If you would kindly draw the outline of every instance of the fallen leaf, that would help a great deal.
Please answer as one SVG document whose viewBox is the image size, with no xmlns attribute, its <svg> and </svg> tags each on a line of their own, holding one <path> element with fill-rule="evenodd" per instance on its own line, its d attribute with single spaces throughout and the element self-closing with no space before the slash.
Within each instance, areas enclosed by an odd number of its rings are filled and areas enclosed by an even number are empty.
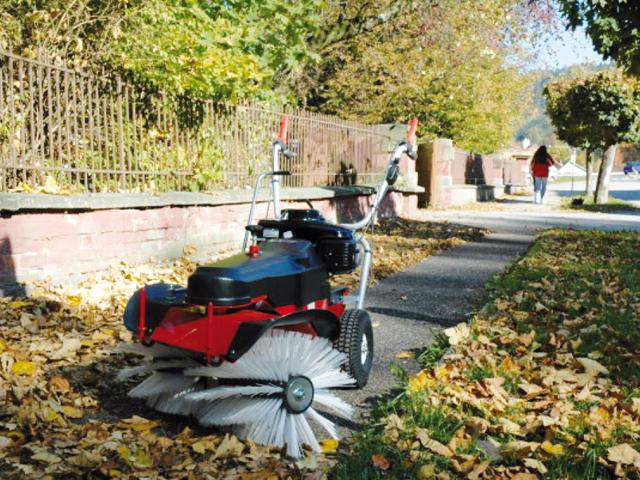
<svg viewBox="0 0 640 480">
<path fill-rule="evenodd" d="M 220 458 L 237 457 L 241 455 L 244 449 L 244 444 L 238 440 L 237 436 L 226 434 L 224 438 L 216 450 L 213 458 Z"/>
<path fill-rule="evenodd" d="M 371 458 L 373 465 L 377 468 L 381 470 L 385 470 L 389 469 L 391 465 L 387 458 L 385 457 L 381 454 L 374 454 Z"/>
<path fill-rule="evenodd" d="M 67 358 L 74 357 L 76 353 L 82 346 L 81 341 L 77 338 L 69 338 L 63 340 L 62 346 L 50 354 L 49 353 L 49 358 L 55 360 L 59 360 Z"/>
<path fill-rule="evenodd" d="M 0 450 L 4 449 L 13 444 L 13 440 L 11 438 L 4 436 L 0 436 Z"/>
<path fill-rule="evenodd" d="M 539 473 L 544 474 L 548 471 L 544 464 L 539 460 L 532 458 L 525 458 L 523 462 L 524 462 L 525 466 L 532 468 L 538 471 Z"/>
<path fill-rule="evenodd" d="M 31 376 L 35 374 L 37 369 L 37 365 L 30 361 L 19 361 L 14 363 L 11 369 L 12 373 L 16 375 Z"/>
<path fill-rule="evenodd" d="M 638 468 L 640 468 L 640 453 L 628 444 L 624 443 L 608 448 L 608 460 L 615 463 L 619 463 L 625 465 L 633 465 Z"/>
<path fill-rule="evenodd" d="M 478 465 L 467 475 L 467 479 L 470 480 L 477 480 L 481 478 L 481 476 L 489 466 L 491 462 L 488 460 L 483 462 Z"/>
<path fill-rule="evenodd" d="M 46 451 L 40 451 L 30 457 L 32 460 L 39 461 L 50 464 L 58 463 L 63 460 L 58 456 L 50 453 Z"/>
<path fill-rule="evenodd" d="M 210 440 L 203 439 L 195 442 L 190 445 L 193 451 L 200 454 L 204 454 L 208 450 L 215 451 L 216 443 Z"/>
<path fill-rule="evenodd" d="M 159 424 L 159 422 L 149 420 L 135 415 L 132 417 L 121 421 L 116 425 L 122 428 L 129 429 L 137 431 L 143 431 L 150 430 L 157 427 Z"/>
<path fill-rule="evenodd" d="M 71 457 L 67 460 L 70 464 L 78 467 L 87 468 L 94 468 L 98 466 L 102 463 L 102 457 L 97 454 L 83 450 L 81 450 L 78 454 Z"/>
<path fill-rule="evenodd" d="M 417 473 L 417 476 L 418 480 L 428 480 L 433 478 L 435 473 L 435 465 L 433 464 L 428 464 L 426 465 L 422 465 L 419 469 Z"/>
<path fill-rule="evenodd" d="M 447 337 L 449 341 L 449 344 L 454 346 L 459 344 L 469 337 L 470 331 L 467 323 L 462 322 L 455 326 L 443 330 L 443 332 Z"/>
<path fill-rule="evenodd" d="M 554 444 L 548 441 L 544 441 L 540 446 L 542 450 L 552 455 L 562 455 L 564 452 L 564 448 L 562 444 Z"/>
<path fill-rule="evenodd" d="M 339 441 L 334 439 L 326 439 L 319 442 L 321 447 L 322 453 L 328 454 L 336 452 L 339 445 Z"/>
<path fill-rule="evenodd" d="M 499 453 L 507 457 L 518 458 L 523 458 L 536 451 L 540 444 L 536 442 L 516 441 L 512 441 L 501 445 L 499 448 Z"/>
<path fill-rule="evenodd" d="M 408 382 L 408 390 L 413 393 L 424 390 L 427 387 L 434 384 L 435 382 L 428 374 L 426 370 L 422 370 L 417 374 L 410 378 Z"/>
<path fill-rule="evenodd" d="M 83 411 L 77 408 L 70 406 L 66 405 L 61 408 L 64 414 L 64 415 L 70 418 L 82 418 L 84 415 Z"/>
<path fill-rule="evenodd" d="M 423 447 L 439 455 L 447 457 L 451 457 L 453 454 L 449 448 L 443 444 L 435 440 L 430 438 L 427 431 L 423 428 L 417 427 L 415 430 L 416 434 L 416 438 L 419 440 Z"/>
<path fill-rule="evenodd" d="M 70 382 L 65 378 L 60 376 L 56 376 L 51 378 L 49 384 L 52 390 L 57 392 L 64 393 L 69 392 L 70 388 Z"/>
<path fill-rule="evenodd" d="M 576 358 L 576 359 L 583 367 L 587 374 L 595 377 L 599 374 L 607 375 L 609 373 L 608 369 L 595 360 L 588 358 L 584 357 Z"/>
<path fill-rule="evenodd" d="M 521 473 L 516 473 L 512 478 L 511 476 L 511 480 L 537 480 L 538 476 L 534 474 L 530 473 L 526 473 L 520 472 Z"/>
<path fill-rule="evenodd" d="M 402 352 L 397 353 L 395 357 L 398 359 L 411 359 L 415 357 L 415 352 L 403 351 Z"/>
<path fill-rule="evenodd" d="M 20 300 L 16 300 L 8 303 L 10 309 L 18 309 L 26 307 L 30 305 L 30 303 L 25 301 Z"/>
</svg>

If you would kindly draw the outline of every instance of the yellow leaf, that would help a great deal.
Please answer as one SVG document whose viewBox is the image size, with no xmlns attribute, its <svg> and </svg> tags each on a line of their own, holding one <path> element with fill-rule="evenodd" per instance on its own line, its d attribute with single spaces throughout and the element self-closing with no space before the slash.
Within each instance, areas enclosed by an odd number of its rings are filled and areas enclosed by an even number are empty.
<svg viewBox="0 0 640 480">
<path fill-rule="evenodd" d="M 215 451 L 216 447 L 216 442 L 208 438 L 203 438 L 193 443 L 191 446 L 194 452 L 201 454 L 205 453 L 206 450 Z"/>
<path fill-rule="evenodd" d="M 4 339 L 0 338 L 0 353 L 6 351 L 8 348 L 7 342 Z"/>
<path fill-rule="evenodd" d="M 101 456 L 84 450 L 80 450 L 78 454 L 71 457 L 67 460 L 69 464 L 80 467 L 89 468 L 94 468 L 100 465 L 102 461 L 102 457 Z"/>
<path fill-rule="evenodd" d="M 82 418 L 84 414 L 83 411 L 74 407 L 65 405 L 62 408 L 64 415 L 70 418 Z"/>
<path fill-rule="evenodd" d="M 82 297 L 79 295 L 67 295 L 65 299 L 68 303 L 75 306 L 79 306 L 82 302 Z"/>
<path fill-rule="evenodd" d="M 417 374 L 409 379 L 408 384 L 408 390 L 412 393 L 423 390 L 427 387 L 434 384 L 434 380 L 429 376 L 424 369 Z"/>
<path fill-rule="evenodd" d="M 14 363 L 11 369 L 13 374 L 18 375 L 33 376 L 37 370 L 37 366 L 35 363 L 28 361 L 19 361 Z"/>
<path fill-rule="evenodd" d="M 116 448 L 116 450 L 122 459 L 127 460 L 131 457 L 131 452 L 127 446 L 122 444 L 119 444 Z"/>
<path fill-rule="evenodd" d="M 541 449 L 546 452 L 552 455 L 561 455 L 564 453 L 564 449 L 563 445 L 559 444 L 552 444 L 552 443 L 548 441 L 544 441 L 541 445 Z"/>
<path fill-rule="evenodd" d="M 334 453 L 336 452 L 339 445 L 339 441 L 334 439 L 326 439 L 319 442 L 323 453 L 327 454 Z"/>
<path fill-rule="evenodd" d="M 418 469 L 417 476 L 418 480 L 427 480 L 433 478 L 435 474 L 435 465 L 433 464 L 429 464 L 427 465 L 422 465 L 419 470 Z"/>
<path fill-rule="evenodd" d="M 116 425 L 121 428 L 125 428 L 137 431 L 143 431 L 150 430 L 158 426 L 159 422 L 155 421 L 151 421 L 139 416 L 135 416 L 121 421 Z"/>
<path fill-rule="evenodd" d="M 396 354 L 396 358 L 399 359 L 411 359 L 415 357 L 415 352 L 403 351 Z"/>
<path fill-rule="evenodd" d="M 52 408 L 46 407 L 43 411 L 41 415 L 43 419 L 47 422 L 59 422 L 63 420 L 61 416 L 54 410 Z"/>
<path fill-rule="evenodd" d="M 17 309 L 29 306 L 30 304 L 29 302 L 18 300 L 14 300 L 16 301 L 9 302 L 9 308 L 13 309 Z"/>
</svg>

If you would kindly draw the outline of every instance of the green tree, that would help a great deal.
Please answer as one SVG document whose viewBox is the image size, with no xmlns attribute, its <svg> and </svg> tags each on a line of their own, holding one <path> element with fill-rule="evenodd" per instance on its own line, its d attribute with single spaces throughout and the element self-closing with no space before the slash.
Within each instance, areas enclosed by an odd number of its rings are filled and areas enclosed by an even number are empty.
<svg viewBox="0 0 640 480">
<path fill-rule="evenodd" d="M 606 72 L 589 77 L 566 81 L 555 82 L 547 86 L 544 92 L 547 102 L 547 111 L 555 127 L 558 137 L 572 146 L 585 149 L 589 152 L 599 148 L 607 152 L 600 165 L 594 200 L 595 203 L 606 203 L 608 199 L 608 186 L 617 144 L 623 142 L 632 142 L 640 140 L 640 89 L 637 81 L 626 78 L 619 72 Z"/>
<path fill-rule="evenodd" d="M 606 58 L 610 58 L 633 75 L 640 76 L 640 3 L 636 0 L 558 0 L 562 11 L 571 28 L 584 26 L 596 49 L 600 53 Z"/>
<path fill-rule="evenodd" d="M 24 55 L 35 56 L 43 54 L 54 60 L 59 59 L 79 67 L 99 66 L 127 74 L 136 80 L 175 96 L 187 94 L 206 97 L 232 100 L 243 97 L 276 98 L 287 94 L 286 86 L 302 69 L 305 64 L 317 58 L 305 40 L 318 28 L 320 0 L 149 0 L 8 0 L 0 3 L 0 47 L 10 48 Z"/>
<path fill-rule="evenodd" d="M 323 44 L 320 63 L 312 68 L 312 83 L 307 89 L 307 105 L 325 112 L 375 123 L 395 122 L 415 114 L 421 118 L 421 135 L 450 137 L 463 147 L 481 153 L 495 151 L 512 139 L 520 112 L 527 99 L 525 92 L 529 78 L 521 73 L 514 59 L 513 39 L 507 39 L 505 32 L 521 18 L 515 8 L 522 3 L 515 0 L 493 0 L 482 2 L 467 0 L 445 0 L 419 3 L 380 0 L 372 2 L 340 2 L 342 6 L 329 16 L 324 24 L 349 21 L 358 24 L 352 30 L 342 27 L 347 33 Z M 376 18 L 386 19 L 381 24 Z"/>
</svg>

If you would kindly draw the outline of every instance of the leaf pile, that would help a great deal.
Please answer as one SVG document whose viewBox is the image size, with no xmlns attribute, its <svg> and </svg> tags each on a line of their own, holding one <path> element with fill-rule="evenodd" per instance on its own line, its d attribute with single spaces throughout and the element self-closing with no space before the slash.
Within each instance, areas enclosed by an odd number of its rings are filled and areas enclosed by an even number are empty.
<svg viewBox="0 0 640 480">
<path fill-rule="evenodd" d="M 369 285 L 373 285 L 379 281 L 395 273 L 418 263 L 428 257 L 441 251 L 481 237 L 486 233 L 484 229 L 453 224 L 446 222 L 432 222 L 401 218 L 394 219 L 382 219 L 379 224 L 375 226 L 373 233 L 369 233 L 365 236 L 372 246 L 373 254 L 373 263 L 369 279 Z M 352 273 L 340 275 L 333 278 L 334 283 L 352 287 L 359 284 L 360 269 Z"/>
<path fill-rule="evenodd" d="M 337 467 L 337 478 L 352 478 L 356 471 L 364 472 L 359 478 L 518 479 L 559 478 L 592 479 L 640 476 L 640 287 L 640 235 L 636 233 L 611 233 L 550 231 L 543 234 L 527 256 L 502 277 L 491 282 L 492 299 L 474 318 L 470 327 L 464 324 L 444 330 L 450 345 L 449 353 L 408 380 L 403 396 L 378 405 L 374 425 L 357 438 L 351 456 Z"/>
<path fill-rule="evenodd" d="M 329 467 L 330 458 L 311 454 L 297 463 L 285 458 L 281 451 L 252 444 L 210 429 L 201 428 L 190 419 L 158 413 L 127 397 L 126 393 L 133 385 L 114 380 L 118 371 L 129 364 L 128 358 L 111 352 L 118 343 L 132 341 L 131 334 L 123 327 L 122 314 L 128 298 L 142 285 L 161 281 L 183 285 L 197 265 L 186 255 L 172 262 L 151 262 L 136 267 L 122 263 L 119 267 L 95 275 L 76 286 L 66 287 L 41 284 L 33 285 L 31 298 L 20 299 L 0 298 L 0 478 L 212 478 L 274 479 L 279 478 L 320 478 Z M 387 254 L 375 259 L 377 278 L 390 274 L 421 257 L 415 254 L 404 256 L 405 240 L 398 236 L 411 231 L 412 243 L 420 245 L 420 255 L 453 245 L 469 235 L 466 229 L 403 220 L 380 228 L 376 234 L 377 248 L 383 248 Z M 326 452 L 336 451 L 337 443 L 330 440 L 324 444 Z"/>
</svg>

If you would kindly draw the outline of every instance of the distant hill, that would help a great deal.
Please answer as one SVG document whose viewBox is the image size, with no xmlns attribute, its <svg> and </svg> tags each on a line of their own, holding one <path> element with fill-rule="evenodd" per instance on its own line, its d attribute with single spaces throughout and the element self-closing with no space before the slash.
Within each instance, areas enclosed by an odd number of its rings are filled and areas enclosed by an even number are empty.
<svg viewBox="0 0 640 480">
<path fill-rule="evenodd" d="M 516 140 L 521 140 L 528 137 L 532 144 L 536 144 L 555 145 L 559 141 L 556 137 L 551 123 L 545 112 L 545 100 L 542 92 L 547 84 L 561 78 L 574 78 L 583 75 L 603 70 L 610 67 L 592 64 L 583 64 L 555 70 L 545 70 L 535 71 L 530 74 L 537 78 L 533 83 L 531 91 L 531 107 L 525 114 L 522 119 L 522 123 L 517 132 L 516 136 Z"/>
</svg>

